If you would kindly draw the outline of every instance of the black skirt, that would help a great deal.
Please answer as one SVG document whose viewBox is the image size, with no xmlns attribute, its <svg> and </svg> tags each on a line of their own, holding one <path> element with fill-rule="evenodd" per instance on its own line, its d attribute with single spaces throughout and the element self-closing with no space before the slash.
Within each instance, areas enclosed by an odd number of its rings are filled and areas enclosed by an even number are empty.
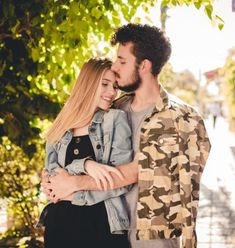
<svg viewBox="0 0 235 248">
<path fill-rule="evenodd" d="M 74 205 L 69 201 L 62 201 L 55 204 L 51 204 L 47 206 L 47 215 L 45 219 L 45 225 L 44 240 L 45 248 L 91 248 L 95 247 L 100 248 L 125 248 L 129 247 L 127 235 L 125 234 L 111 234 L 110 231 L 107 215 L 103 202 L 96 204 L 92 206 L 78 206 Z"/>
</svg>

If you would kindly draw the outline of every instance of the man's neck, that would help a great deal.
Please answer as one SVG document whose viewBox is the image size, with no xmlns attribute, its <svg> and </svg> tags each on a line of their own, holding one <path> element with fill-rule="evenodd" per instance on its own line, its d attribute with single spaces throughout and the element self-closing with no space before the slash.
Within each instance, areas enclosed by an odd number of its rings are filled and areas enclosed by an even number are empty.
<svg viewBox="0 0 235 248">
<path fill-rule="evenodd" d="M 152 80 L 144 81 L 143 81 L 140 87 L 140 88 L 135 91 L 135 96 L 131 105 L 131 107 L 134 112 L 138 112 L 148 108 L 148 107 L 152 106 L 156 103 L 156 99 L 159 97 L 160 93 L 159 85 L 157 79 L 153 78 L 150 79 Z"/>
</svg>

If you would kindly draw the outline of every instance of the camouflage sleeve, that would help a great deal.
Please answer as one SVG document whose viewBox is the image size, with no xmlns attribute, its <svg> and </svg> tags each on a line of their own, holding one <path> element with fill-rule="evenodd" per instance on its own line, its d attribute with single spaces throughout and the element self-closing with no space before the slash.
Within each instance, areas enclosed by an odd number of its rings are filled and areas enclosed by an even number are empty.
<svg viewBox="0 0 235 248">
<path fill-rule="evenodd" d="M 203 171 L 209 154 L 210 148 L 210 144 L 208 136 L 202 118 L 194 111 L 188 114 L 187 118 L 183 117 L 183 125 L 179 126 L 180 142 L 181 147 L 179 152 L 183 153 L 179 156 L 179 163 L 180 167 L 179 172 L 180 188 L 180 192 L 181 198 L 183 226 L 182 231 L 182 247 L 186 248 L 190 248 L 197 247 L 197 240 L 195 227 L 198 208 L 199 196 L 200 182 L 201 176 Z"/>
</svg>

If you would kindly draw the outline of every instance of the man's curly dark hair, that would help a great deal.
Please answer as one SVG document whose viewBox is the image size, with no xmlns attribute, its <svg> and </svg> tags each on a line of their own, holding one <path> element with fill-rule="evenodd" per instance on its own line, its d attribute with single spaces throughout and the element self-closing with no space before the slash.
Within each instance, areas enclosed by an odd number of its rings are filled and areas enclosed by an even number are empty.
<svg viewBox="0 0 235 248">
<path fill-rule="evenodd" d="M 171 52 L 171 45 L 169 39 L 165 35 L 165 33 L 158 28 L 154 26 L 135 24 L 130 23 L 121 27 L 117 29 L 111 40 L 111 45 L 115 45 L 118 43 L 124 45 L 129 42 L 133 43 L 133 49 L 132 53 L 136 58 L 136 63 L 139 65 L 144 59 L 148 59 L 152 64 L 152 74 L 155 76 L 159 74 L 162 68 L 168 60 L 170 56 Z"/>
</svg>

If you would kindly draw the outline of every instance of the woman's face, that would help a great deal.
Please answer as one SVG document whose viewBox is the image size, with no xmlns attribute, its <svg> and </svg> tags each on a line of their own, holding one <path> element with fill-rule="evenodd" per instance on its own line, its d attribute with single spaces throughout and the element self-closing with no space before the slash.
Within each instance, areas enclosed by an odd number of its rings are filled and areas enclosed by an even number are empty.
<svg viewBox="0 0 235 248">
<path fill-rule="evenodd" d="M 101 81 L 100 92 L 100 96 L 97 107 L 104 110 L 108 110 L 111 106 L 113 101 L 117 95 L 117 92 L 118 88 L 115 75 L 111 70 L 107 70 L 104 74 L 103 77 Z"/>
</svg>

